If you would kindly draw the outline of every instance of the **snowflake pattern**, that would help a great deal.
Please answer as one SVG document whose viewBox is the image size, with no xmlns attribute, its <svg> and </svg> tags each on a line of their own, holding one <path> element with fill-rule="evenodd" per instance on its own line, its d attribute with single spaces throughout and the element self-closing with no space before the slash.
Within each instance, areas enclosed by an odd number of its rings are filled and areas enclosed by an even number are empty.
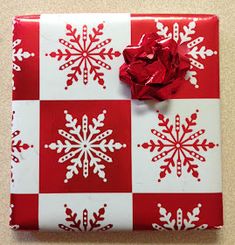
<svg viewBox="0 0 235 245">
<path fill-rule="evenodd" d="M 122 144 L 118 142 L 114 143 L 114 139 L 110 139 L 109 142 L 106 138 L 112 134 L 113 130 L 109 129 L 102 132 L 101 129 L 104 125 L 106 110 L 99 114 L 97 118 L 92 118 L 92 123 L 88 123 L 88 117 L 86 114 L 82 115 L 81 124 L 78 123 L 78 119 L 75 118 L 65 110 L 66 127 L 70 130 L 67 132 L 62 129 L 58 129 L 58 134 L 64 138 L 64 141 L 58 140 L 56 142 L 49 145 L 45 144 L 45 148 L 50 148 L 51 150 L 55 150 L 60 154 L 63 150 L 64 155 L 58 160 L 59 163 L 63 163 L 70 160 L 71 165 L 67 165 L 67 170 L 66 177 L 64 181 L 66 184 L 69 179 L 73 178 L 74 175 L 78 175 L 80 169 L 82 169 L 83 177 L 86 178 L 89 176 L 89 168 L 93 168 L 93 173 L 98 175 L 105 183 L 108 180 L 105 177 L 105 166 L 102 161 L 104 161 L 108 163 L 112 163 L 112 158 L 106 154 L 107 151 L 114 152 L 114 150 L 118 150 L 126 147 L 126 144 Z"/>
<path fill-rule="evenodd" d="M 177 177 L 182 177 L 182 169 L 184 166 L 187 170 L 187 173 L 192 173 L 190 174 L 200 182 L 198 167 L 198 163 L 194 163 L 194 159 L 200 162 L 206 162 L 206 158 L 199 154 L 201 150 L 202 151 L 206 151 L 215 147 L 219 145 L 212 142 L 208 142 L 207 139 L 203 139 L 200 143 L 200 137 L 205 133 L 205 129 L 201 129 L 197 131 L 194 130 L 195 125 L 196 126 L 197 114 L 200 110 L 196 110 L 191 116 L 185 119 L 185 124 L 181 124 L 181 118 L 178 114 L 175 116 L 174 125 L 170 123 L 170 119 L 166 117 L 157 110 L 159 123 L 158 124 L 159 128 L 161 128 L 161 133 L 155 129 L 151 129 L 152 134 L 157 137 L 157 141 L 151 140 L 142 144 L 137 146 L 145 149 L 149 149 L 150 152 L 158 151 L 159 153 L 151 159 L 154 164 L 162 159 L 164 159 L 165 166 L 163 163 L 160 167 L 160 172 L 158 182 L 165 178 L 167 174 L 171 174 L 174 167 L 176 170 Z"/>
<path fill-rule="evenodd" d="M 81 34 L 78 34 L 77 28 L 75 28 L 69 24 L 66 25 L 66 35 L 69 40 L 66 40 L 62 38 L 59 39 L 59 43 L 65 47 L 64 49 L 59 49 L 50 53 L 49 56 L 55 58 L 59 61 L 63 60 L 63 64 L 58 68 L 62 71 L 66 69 L 71 68 L 69 73 L 67 75 L 67 79 L 65 89 L 72 85 L 74 82 L 78 82 L 79 76 L 82 76 L 83 83 L 84 85 L 88 84 L 89 76 L 93 76 L 93 80 L 98 82 L 104 89 L 106 88 L 104 78 L 103 79 L 104 73 L 100 69 L 102 68 L 107 70 L 111 70 L 111 66 L 105 62 L 107 62 L 106 59 L 113 60 L 114 57 L 118 57 L 122 54 L 118 51 L 114 51 L 113 48 L 107 48 L 106 46 L 110 44 L 113 39 L 109 38 L 102 40 L 101 36 L 103 35 L 104 23 L 100 23 L 97 27 L 93 27 L 89 34 L 87 25 L 83 25 Z"/>
<path fill-rule="evenodd" d="M 209 224 L 203 224 L 199 226 L 197 224 L 198 220 L 199 222 L 200 208 L 203 206 L 199 203 L 191 212 L 189 210 L 187 213 L 187 217 L 184 217 L 183 209 L 179 208 L 177 209 L 175 218 L 172 218 L 172 213 L 167 211 L 159 202 L 158 205 L 160 218 L 158 219 L 163 223 L 160 225 L 154 222 L 152 225 L 153 229 L 160 231 L 164 231 L 171 230 L 175 231 L 184 230 L 203 230 L 207 228 Z"/>
<path fill-rule="evenodd" d="M 171 38 L 175 40 L 178 44 L 180 48 L 187 50 L 187 55 L 190 61 L 190 69 L 186 72 L 185 80 L 189 80 L 191 84 L 195 86 L 195 88 L 199 88 L 197 76 L 197 70 L 202 70 L 205 68 L 203 62 L 206 58 L 213 55 L 217 55 L 217 52 L 207 48 L 204 44 L 203 46 L 204 37 L 198 36 L 194 39 L 193 37 L 196 33 L 197 18 L 195 18 L 187 24 L 189 25 L 184 25 L 181 31 L 180 25 L 176 22 L 170 27 L 164 25 L 161 21 L 157 20 L 156 21 L 157 34 L 165 38 Z"/>
<path fill-rule="evenodd" d="M 29 145 L 28 143 L 23 143 L 21 138 L 20 140 L 20 130 L 15 130 L 12 134 L 11 154 L 12 163 L 14 163 L 19 164 L 20 162 L 21 153 L 26 150 L 30 148 L 33 148 L 33 145 Z M 13 172 L 11 170 L 11 181 L 14 182 Z M 13 123 L 15 111 L 13 111 L 12 117 L 12 121 Z M 14 164 L 11 164 L 11 169 L 13 169 Z"/>
<path fill-rule="evenodd" d="M 13 39 L 12 50 L 12 67 L 13 71 L 18 72 L 22 71 L 21 70 L 20 62 L 23 62 L 24 59 L 27 59 L 31 57 L 33 57 L 36 55 L 32 52 L 26 51 L 21 47 L 22 41 L 21 39 L 15 39 L 14 41 Z M 16 88 L 14 84 L 14 72 L 12 75 L 13 80 L 12 81 L 12 89 L 15 90 Z M 13 21 L 13 32 L 14 30 L 14 26 L 16 22 L 17 21 Z"/>
<path fill-rule="evenodd" d="M 15 225 L 11 224 L 12 220 L 12 216 L 14 205 L 15 204 L 10 204 L 10 210 L 9 221 L 9 225 L 11 229 L 16 230 L 20 228 L 18 224 L 13 224 Z"/>
<path fill-rule="evenodd" d="M 67 231 L 87 232 L 87 231 L 91 232 L 92 231 L 106 231 L 112 229 L 113 225 L 111 224 L 106 225 L 102 226 L 102 221 L 104 221 L 105 217 L 104 218 L 105 213 L 105 209 L 107 206 L 107 204 L 103 204 L 105 205 L 97 211 L 99 212 L 93 212 L 93 217 L 89 219 L 89 213 L 87 209 L 84 209 L 82 214 L 82 218 L 77 218 L 78 214 L 74 212 L 66 204 L 64 205 L 65 209 L 66 219 L 64 219 L 70 223 L 69 225 L 59 224 L 59 228 L 64 230 Z"/>
</svg>

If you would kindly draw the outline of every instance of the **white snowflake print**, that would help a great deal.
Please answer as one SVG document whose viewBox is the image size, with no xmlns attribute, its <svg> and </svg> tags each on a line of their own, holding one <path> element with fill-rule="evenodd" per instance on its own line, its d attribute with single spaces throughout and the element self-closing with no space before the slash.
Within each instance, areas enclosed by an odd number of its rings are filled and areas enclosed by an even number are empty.
<svg viewBox="0 0 235 245">
<path fill-rule="evenodd" d="M 63 63 L 60 65 L 59 70 L 64 70 L 70 68 L 70 70 L 67 75 L 67 79 L 65 89 L 66 89 L 81 78 L 84 85 L 88 84 L 89 78 L 90 77 L 105 89 L 104 72 L 103 74 L 102 69 L 111 70 L 111 66 L 107 63 L 107 60 L 112 60 L 116 57 L 118 57 L 122 54 L 118 51 L 114 51 L 113 48 L 107 48 L 107 46 L 111 44 L 112 38 L 102 39 L 104 26 L 104 23 L 100 23 L 97 27 L 93 27 L 90 33 L 87 25 L 83 25 L 81 35 L 76 28 L 69 24 L 66 25 L 66 33 L 67 39 L 60 38 L 59 42 L 65 49 L 59 49 L 50 53 L 50 57 L 55 58 L 59 61 L 63 60 Z"/>
<path fill-rule="evenodd" d="M 207 57 L 218 54 L 217 52 L 210 49 L 203 45 L 204 37 L 198 36 L 196 32 L 197 18 L 195 18 L 187 24 L 189 25 L 184 25 L 181 30 L 180 26 L 176 21 L 171 27 L 164 25 L 164 23 L 157 19 L 156 22 L 157 34 L 165 38 L 170 38 L 175 40 L 178 44 L 180 49 L 184 48 L 188 57 L 190 61 L 190 68 L 186 74 L 185 79 L 190 81 L 191 84 L 195 86 L 195 88 L 199 88 L 198 80 L 197 75 L 198 70 L 204 70 L 205 68 L 203 63 Z"/>
<path fill-rule="evenodd" d="M 175 219 L 172 214 L 172 213 L 167 211 L 159 202 L 157 206 L 159 209 L 159 213 L 160 217 L 159 220 L 162 224 L 154 223 L 152 225 L 153 229 L 160 231 L 166 231 L 170 230 L 174 231 L 185 230 L 202 230 L 207 228 L 208 224 L 197 225 L 197 222 L 199 222 L 200 208 L 203 206 L 199 203 L 191 212 L 189 211 L 187 212 L 187 216 L 186 216 L 181 208 L 178 208 L 176 212 Z"/>
<path fill-rule="evenodd" d="M 97 118 L 92 118 L 92 123 L 89 123 L 87 114 L 84 114 L 81 119 L 81 123 L 78 123 L 78 119 L 75 118 L 65 110 L 65 116 L 66 122 L 65 126 L 70 130 L 67 132 L 62 129 L 58 129 L 58 134 L 64 138 L 64 141 L 59 140 L 49 145 L 45 145 L 45 148 L 50 148 L 51 150 L 55 150 L 59 153 L 63 152 L 64 154 L 58 161 L 59 163 L 63 163 L 70 160 L 70 165 L 67 166 L 67 170 L 66 177 L 64 181 L 66 183 L 72 178 L 79 173 L 80 168 L 85 179 L 89 176 L 89 168 L 93 169 L 93 173 L 98 175 L 99 178 L 103 179 L 104 182 L 107 182 L 107 178 L 105 176 L 105 166 L 103 162 L 112 163 L 112 158 L 106 154 L 108 151 L 113 152 L 122 148 L 126 148 L 126 144 L 122 144 L 118 142 L 114 142 L 114 139 L 107 140 L 108 137 L 112 135 L 113 130 L 109 129 L 104 131 L 100 131 L 104 125 L 106 110 L 99 114 Z"/>
<path fill-rule="evenodd" d="M 21 227 L 17 224 L 12 224 L 12 214 L 14 206 L 14 204 L 10 204 L 10 210 L 9 221 L 9 225 L 11 229 L 16 230 L 20 228 Z"/>
<path fill-rule="evenodd" d="M 18 72 L 20 72 L 22 69 L 20 63 L 21 61 L 22 63 L 24 59 L 27 59 L 31 57 L 33 57 L 36 55 L 32 52 L 30 52 L 22 49 L 24 48 L 21 47 L 22 41 L 22 39 L 14 39 L 13 37 L 12 52 L 12 67 L 13 71 Z M 12 83 L 13 81 L 12 88 L 14 90 L 16 89 L 14 83 L 14 72 L 12 79 L 13 77 Z M 14 32 L 14 26 L 16 22 L 14 20 L 13 22 L 13 34 Z M 13 36 L 14 38 L 14 35 Z"/>
<path fill-rule="evenodd" d="M 71 224 L 66 225 L 62 224 L 59 224 L 58 227 L 66 231 L 88 232 L 97 231 L 106 231 L 112 229 L 113 225 L 111 224 L 106 225 L 102 226 L 102 221 L 104 221 L 105 217 L 104 218 L 105 213 L 105 209 L 107 206 L 107 204 L 103 204 L 105 205 L 99 209 L 98 212 L 92 212 L 92 218 L 89 218 L 89 213 L 87 209 L 84 209 L 82 214 L 82 218 L 77 218 L 78 214 L 74 212 L 66 204 L 64 205 L 65 209 L 66 218 L 65 220 Z"/>
<path fill-rule="evenodd" d="M 160 172 L 158 182 L 159 182 L 169 174 L 173 174 L 172 173 L 173 168 L 175 168 L 177 177 L 181 177 L 183 172 L 182 171 L 183 168 L 186 168 L 187 172 L 191 174 L 195 178 L 200 181 L 198 168 L 198 164 L 194 162 L 195 160 L 201 162 L 206 162 L 206 158 L 200 154 L 203 151 L 207 151 L 219 145 L 212 142 L 209 142 L 205 137 L 201 142 L 199 138 L 205 133 L 205 129 L 201 129 L 197 131 L 193 129 L 197 124 L 197 114 L 200 110 L 196 110 L 196 113 L 191 114 L 191 116 L 185 119 L 185 123 L 181 123 L 181 119 L 180 115 L 176 115 L 174 120 L 174 124 L 170 124 L 170 119 L 166 117 L 158 111 L 158 121 L 159 131 L 155 129 L 151 129 L 151 133 L 156 137 L 156 142 L 152 139 L 148 142 L 146 142 L 137 146 L 145 149 L 149 149 L 150 153 L 157 151 L 159 153 L 152 158 L 153 163 L 159 162 L 162 158 L 164 163 L 160 167 Z"/>
</svg>

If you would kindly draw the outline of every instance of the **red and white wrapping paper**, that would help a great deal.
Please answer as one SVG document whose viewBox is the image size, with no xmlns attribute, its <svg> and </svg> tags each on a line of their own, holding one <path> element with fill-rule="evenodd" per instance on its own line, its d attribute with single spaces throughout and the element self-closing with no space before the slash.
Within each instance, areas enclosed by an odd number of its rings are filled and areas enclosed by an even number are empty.
<svg viewBox="0 0 235 245">
<path fill-rule="evenodd" d="M 149 229 L 154 230 L 180 230 L 220 228 L 223 224 L 222 209 L 220 123 L 218 20 L 216 16 L 208 15 L 113 14 L 63 14 L 53 15 L 20 16 L 14 19 L 13 40 L 13 96 L 11 186 L 11 205 L 10 226 L 15 229 L 32 229 L 66 231 L 104 231 Z M 132 100 L 129 87 L 119 81 L 119 68 L 123 62 L 122 50 L 129 44 L 137 44 L 143 33 L 156 32 L 165 38 L 172 38 L 179 44 L 179 52 L 189 57 L 191 66 L 186 75 L 184 83 L 172 99 L 161 102 Z"/>
</svg>

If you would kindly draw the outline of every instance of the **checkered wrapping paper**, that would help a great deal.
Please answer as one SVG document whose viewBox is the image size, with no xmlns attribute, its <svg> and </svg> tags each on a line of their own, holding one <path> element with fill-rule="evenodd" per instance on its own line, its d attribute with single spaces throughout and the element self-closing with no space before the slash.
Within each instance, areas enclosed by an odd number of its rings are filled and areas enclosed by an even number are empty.
<svg viewBox="0 0 235 245">
<path fill-rule="evenodd" d="M 155 230 L 182 230 L 219 228 L 223 225 L 222 208 L 220 120 L 219 72 L 218 19 L 212 15 L 169 15 L 147 14 L 49 14 L 37 16 L 18 16 L 13 19 L 13 62 L 12 143 L 10 225 L 12 229 L 71 231 L 76 231 Z M 180 52 L 189 57 L 191 66 L 185 77 L 185 82 L 172 99 L 161 102 L 132 100 L 129 88 L 119 80 L 119 68 L 123 62 L 122 51 L 128 44 L 137 44 L 143 33 L 156 32 L 164 38 L 172 38 L 178 43 Z"/>
</svg>

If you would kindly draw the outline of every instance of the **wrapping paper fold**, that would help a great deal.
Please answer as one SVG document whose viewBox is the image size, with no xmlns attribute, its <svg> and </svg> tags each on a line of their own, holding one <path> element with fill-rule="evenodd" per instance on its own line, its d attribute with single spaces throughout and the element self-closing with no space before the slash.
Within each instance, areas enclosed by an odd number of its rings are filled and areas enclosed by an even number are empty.
<svg viewBox="0 0 235 245">
<path fill-rule="evenodd" d="M 218 17 L 211 15 L 116 14 L 49 14 L 47 15 L 21 16 L 15 17 L 13 25 L 13 94 L 11 182 L 10 225 L 12 229 L 73 231 L 158 230 L 195 230 L 219 228 L 223 225 L 222 204 L 221 169 L 219 71 Z M 119 69 L 124 61 L 122 54 L 127 45 L 137 45 L 142 35 L 154 32 L 165 38 L 173 39 L 178 45 L 180 53 L 188 58 L 190 63 L 182 84 L 173 97 L 162 102 L 150 101 L 139 101 L 131 98 L 130 88 L 119 80 Z"/>
</svg>

